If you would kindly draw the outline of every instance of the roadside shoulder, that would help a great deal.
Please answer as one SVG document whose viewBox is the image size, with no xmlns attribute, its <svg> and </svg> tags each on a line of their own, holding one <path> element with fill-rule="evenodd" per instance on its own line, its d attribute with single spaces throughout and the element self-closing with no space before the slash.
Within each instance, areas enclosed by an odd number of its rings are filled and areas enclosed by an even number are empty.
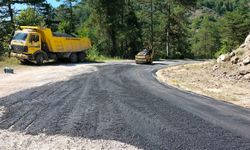
<svg viewBox="0 0 250 150">
<path fill-rule="evenodd" d="M 206 62 L 173 66 L 168 67 L 161 69 L 156 72 L 156 79 L 162 83 L 169 85 L 182 90 L 188 91 L 213 98 L 219 100 L 235 104 L 243 107 L 250 108 L 250 91 L 248 90 L 250 86 L 248 82 L 241 81 L 230 79 L 223 75 L 221 76 L 216 75 L 213 70 L 214 63 L 210 61 L 206 61 Z"/>
</svg>

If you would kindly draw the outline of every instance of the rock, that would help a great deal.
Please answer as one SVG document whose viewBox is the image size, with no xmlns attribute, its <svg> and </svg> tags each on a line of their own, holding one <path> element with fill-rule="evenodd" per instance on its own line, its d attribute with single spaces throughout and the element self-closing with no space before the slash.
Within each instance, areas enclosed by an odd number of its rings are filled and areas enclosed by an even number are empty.
<svg viewBox="0 0 250 150">
<path fill-rule="evenodd" d="M 234 79 L 239 80 L 244 76 L 240 75 L 239 75 Z"/>
<path fill-rule="evenodd" d="M 240 70 L 239 73 L 239 75 L 243 75 L 243 76 L 250 73 L 250 71 L 248 70 Z"/>
<path fill-rule="evenodd" d="M 248 65 L 250 62 L 250 56 L 249 56 L 245 58 L 244 57 L 243 63 L 244 65 Z"/>
<path fill-rule="evenodd" d="M 249 34 L 245 40 L 245 43 L 243 43 L 247 46 L 245 46 L 249 51 L 250 49 L 250 32 Z"/>
<path fill-rule="evenodd" d="M 217 63 L 222 63 L 230 60 L 231 56 L 230 58 L 230 54 L 222 54 L 222 56 L 221 54 L 217 60 Z"/>
<path fill-rule="evenodd" d="M 249 34 L 245 40 L 245 43 L 243 44 L 247 44 L 246 45 L 250 43 L 250 32 Z"/>
<path fill-rule="evenodd" d="M 246 44 L 242 44 L 239 48 L 245 48 L 247 45 Z"/>
<path fill-rule="evenodd" d="M 215 71 L 220 67 L 218 65 L 214 65 L 212 68 L 213 71 Z"/>
<path fill-rule="evenodd" d="M 243 78 L 243 79 L 248 80 L 250 80 L 250 73 L 248 74 L 246 74 Z"/>
<path fill-rule="evenodd" d="M 236 54 L 233 50 L 229 55 L 230 57 L 234 57 Z"/>
<path fill-rule="evenodd" d="M 233 64 L 237 64 L 240 58 L 236 56 L 235 56 L 231 58 L 231 63 Z"/>
</svg>

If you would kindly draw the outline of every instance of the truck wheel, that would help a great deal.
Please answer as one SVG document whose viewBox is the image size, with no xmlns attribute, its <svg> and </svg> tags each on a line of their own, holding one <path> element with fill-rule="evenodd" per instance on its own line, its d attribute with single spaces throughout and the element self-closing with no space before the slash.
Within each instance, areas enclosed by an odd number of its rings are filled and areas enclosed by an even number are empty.
<svg viewBox="0 0 250 150">
<path fill-rule="evenodd" d="M 37 54 L 35 60 L 37 65 L 42 65 L 44 60 L 44 58 L 42 54 Z"/>
<path fill-rule="evenodd" d="M 20 60 L 20 62 L 22 65 L 26 65 L 29 64 L 29 61 L 25 59 L 24 60 Z"/>
<path fill-rule="evenodd" d="M 77 62 L 77 57 L 76 53 L 72 53 L 69 58 L 70 60 L 70 62 L 75 63 Z"/>
<path fill-rule="evenodd" d="M 85 52 L 80 52 L 80 54 L 79 52 L 77 56 L 78 58 L 78 62 L 84 62 L 86 57 L 86 56 Z"/>
<path fill-rule="evenodd" d="M 49 58 L 52 59 L 53 59 L 54 62 L 57 62 L 58 60 L 58 56 L 55 54 L 50 54 Z"/>
</svg>

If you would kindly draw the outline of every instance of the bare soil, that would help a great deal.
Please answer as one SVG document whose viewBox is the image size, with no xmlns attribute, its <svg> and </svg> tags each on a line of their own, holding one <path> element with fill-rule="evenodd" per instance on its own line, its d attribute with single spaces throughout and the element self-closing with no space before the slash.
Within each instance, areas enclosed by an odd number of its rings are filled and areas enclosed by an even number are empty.
<svg viewBox="0 0 250 150">
<path fill-rule="evenodd" d="M 3 150 L 39 150 L 92 150 L 119 150 L 124 149 L 135 150 L 139 150 L 136 147 L 128 144 L 113 140 L 105 140 L 103 139 L 97 140 L 86 138 L 76 137 L 72 137 L 61 135 L 48 135 L 46 134 L 32 135 L 19 132 L 11 132 L 7 130 L 0 130 L 0 149 Z"/>
<path fill-rule="evenodd" d="M 2 70 L 2 72 L 0 72 L 0 97 L 3 97 L 14 93 L 20 91 L 27 89 L 36 87 L 61 81 L 68 80 L 73 76 L 85 73 L 89 73 L 97 70 L 97 68 L 90 64 L 47 64 L 43 66 L 27 65 L 21 65 L 13 67 L 14 71 L 14 74 L 4 74 Z M 0 69 L 3 70 L 3 68 Z"/>
<path fill-rule="evenodd" d="M 244 80 L 236 75 L 237 70 L 237 66 L 230 65 L 229 62 L 221 64 L 217 64 L 213 61 L 208 62 L 204 62 L 200 63 L 190 64 L 183 65 L 166 68 L 161 70 L 156 73 L 158 80 L 162 82 L 184 90 L 191 91 L 203 95 L 227 102 L 235 104 L 243 107 L 250 108 L 250 80 Z"/>
</svg>

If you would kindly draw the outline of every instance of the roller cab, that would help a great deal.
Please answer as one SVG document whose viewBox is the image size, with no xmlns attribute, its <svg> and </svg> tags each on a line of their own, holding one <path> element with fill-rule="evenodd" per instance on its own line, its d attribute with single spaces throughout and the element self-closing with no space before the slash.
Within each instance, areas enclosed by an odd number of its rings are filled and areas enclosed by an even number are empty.
<svg viewBox="0 0 250 150">
<path fill-rule="evenodd" d="M 153 60 L 154 53 L 153 50 L 148 49 L 144 49 L 135 56 L 135 60 L 136 64 L 152 64 Z"/>
</svg>

